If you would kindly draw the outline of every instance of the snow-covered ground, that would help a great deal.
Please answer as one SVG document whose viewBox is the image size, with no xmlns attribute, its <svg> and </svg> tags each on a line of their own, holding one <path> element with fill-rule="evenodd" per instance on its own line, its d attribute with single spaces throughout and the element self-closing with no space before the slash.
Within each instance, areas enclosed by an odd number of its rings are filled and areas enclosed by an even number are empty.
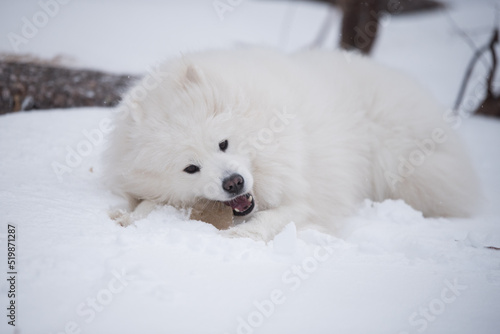
<svg viewBox="0 0 500 334">
<path fill-rule="evenodd" d="M 0 285 L 2 317 L 0 333 L 246 333 L 493 333 L 500 328 L 500 251 L 486 247 L 500 247 L 500 121 L 463 115 L 457 125 L 470 151 L 482 183 L 484 195 L 482 211 L 472 219 L 427 219 L 401 201 L 363 202 L 358 213 L 334 237 L 314 230 L 297 231 L 292 223 L 269 244 L 243 239 L 223 239 L 211 225 L 186 219 L 186 213 L 164 206 L 133 226 L 125 229 L 114 224 L 107 215 L 108 208 L 124 203 L 101 184 L 101 156 L 110 109 L 88 108 L 12 114 L 0 117 L 0 259 L 4 273 Z M 64 5 L 25 43 L 18 45 L 19 52 L 30 52 L 48 58 L 60 53 L 75 57 L 74 65 L 120 72 L 140 73 L 162 58 L 191 50 L 230 46 L 237 43 L 264 43 L 291 52 L 311 43 L 328 12 L 325 6 L 300 2 L 260 1 L 227 1 L 237 5 L 220 20 L 210 1 L 72 1 Z M 472 51 L 454 27 L 451 20 L 467 31 L 478 45 L 487 40 L 494 22 L 495 1 L 453 1 L 445 12 L 401 18 L 386 17 L 373 58 L 410 73 L 431 89 L 445 105 L 451 106 Z M 37 1 L 0 3 L 0 52 L 13 52 L 8 33 L 22 34 L 23 24 L 43 9 Z M 8 326 L 7 224 L 16 225 L 16 327 Z M 471 105 L 480 100 L 478 85 L 484 80 L 485 66 L 479 64 L 464 102 Z M 335 14 L 337 20 L 326 42 L 331 49 L 337 38 L 339 13 Z M 82 158 L 65 161 L 70 151 L 84 151 Z M 59 178 L 53 168 L 58 164 L 68 166 Z"/>
</svg>

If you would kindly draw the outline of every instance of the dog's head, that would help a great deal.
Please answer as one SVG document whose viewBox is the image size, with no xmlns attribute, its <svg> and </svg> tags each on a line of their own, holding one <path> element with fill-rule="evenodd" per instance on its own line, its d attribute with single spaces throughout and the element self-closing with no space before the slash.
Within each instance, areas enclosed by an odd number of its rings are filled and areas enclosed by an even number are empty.
<svg viewBox="0 0 500 334">
<path fill-rule="evenodd" d="M 243 95 L 216 78 L 210 77 L 194 66 L 184 64 L 173 68 L 170 66 L 161 81 L 156 83 L 155 87 L 147 89 L 146 85 L 153 86 L 154 80 L 146 78 L 125 97 L 123 105 L 129 113 L 119 122 L 113 144 L 120 147 L 115 152 L 114 160 L 118 160 L 119 183 L 122 191 L 138 199 L 146 199 L 161 203 L 166 203 L 178 206 L 189 206 L 201 199 L 220 201 L 232 207 L 235 216 L 245 216 L 251 213 L 256 205 L 251 192 L 254 184 L 251 157 L 240 151 L 251 129 L 251 123 L 246 117 L 248 106 Z M 143 89 L 147 94 L 134 96 L 134 89 Z"/>
</svg>

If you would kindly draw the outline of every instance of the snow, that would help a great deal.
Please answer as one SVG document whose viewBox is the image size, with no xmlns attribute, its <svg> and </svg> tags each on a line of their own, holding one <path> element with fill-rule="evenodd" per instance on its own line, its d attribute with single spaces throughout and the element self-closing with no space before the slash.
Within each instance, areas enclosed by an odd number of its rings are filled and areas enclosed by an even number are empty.
<svg viewBox="0 0 500 334">
<path fill-rule="evenodd" d="M 361 202 L 359 212 L 332 236 L 313 229 L 297 230 L 292 221 L 271 243 L 221 237 L 211 225 L 187 220 L 187 213 L 170 207 L 161 207 L 132 227 L 121 228 L 108 218 L 108 209 L 125 203 L 109 192 L 101 182 L 101 159 L 112 110 L 100 108 L 8 114 L 0 117 L 0 219 L 1 253 L 6 262 L 7 223 L 17 227 L 17 333 L 395 333 L 497 333 L 500 326 L 500 251 L 486 247 L 500 247 L 500 146 L 500 121 L 463 114 L 457 127 L 470 151 L 483 186 L 484 204 L 479 214 L 471 219 L 426 218 L 401 201 Z M 212 8 L 212 1 L 70 1 L 19 51 L 50 57 L 60 53 L 75 57 L 75 65 L 119 72 L 140 73 L 161 58 L 196 49 L 228 47 L 236 43 L 265 43 L 289 51 L 310 45 L 328 12 L 324 5 L 295 2 L 243 1 L 221 21 Z M 373 58 L 413 74 L 447 106 L 451 106 L 472 51 L 454 29 L 445 12 L 403 18 L 393 17 L 383 27 Z M 494 21 L 495 1 L 456 1 L 452 1 L 447 12 L 480 46 L 488 37 Z M 0 29 L 3 34 L 22 31 L 22 16 L 31 17 L 41 8 L 36 1 L 0 4 Z M 473 102 L 479 99 L 473 88 L 484 79 L 485 67 L 479 64 L 466 98 Z M 0 323 L 0 333 L 14 333 L 5 316 Z M 8 38 L 1 38 L 0 51 L 13 52 Z M 339 27 L 334 26 L 326 42 L 331 48 Z M 0 281 L 0 294 L 6 297 L 9 287 L 6 279 Z M 68 168 L 58 177 L 53 166 L 59 164 Z M 8 299 L 2 297 L 2 308 L 6 310 Z M 79 150 L 86 156 L 75 157 Z"/>
</svg>

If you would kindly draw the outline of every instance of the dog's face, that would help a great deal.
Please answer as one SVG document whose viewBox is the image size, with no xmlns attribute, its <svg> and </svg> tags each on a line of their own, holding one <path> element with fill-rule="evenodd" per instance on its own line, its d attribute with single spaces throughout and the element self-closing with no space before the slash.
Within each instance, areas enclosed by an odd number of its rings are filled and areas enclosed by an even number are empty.
<svg viewBox="0 0 500 334">
<path fill-rule="evenodd" d="M 169 192 L 171 196 L 171 202 L 181 202 L 188 205 L 194 200 L 202 198 L 222 202 L 232 207 L 234 216 L 244 216 L 250 214 L 253 210 L 255 205 L 252 194 L 252 190 L 254 181 L 251 170 L 251 163 L 246 156 L 239 154 L 238 148 L 241 138 L 238 133 L 230 133 L 231 127 L 230 121 L 217 116 L 197 125 L 184 125 L 184 130 L 176 134 L 176 138 L 170 138 L 176 147 L 171 147 L 167 154 L 175 153 L 175 158 L 168 161 L 169 166 L 165 170 L 163 177 L 170 180 Z"/>
<path fill-rule="evenodd" d="M 183 75 L 172 79 L 148 93 L 147 98 L 136 104 L 126 122 L 128 146 L 123 163 L 130 165 L 122 177 L 125 191 L 135 197 L 180 206 L 189 206 L 201 199 L 220 201 L 232 207 L 234 216 L 245 216 L 253 212 L 255 205 L 252 193 L 254 182 L 250 157 L 241 153 L 241 146 L 250 130 L 244 116 L 246 107 L 242 97 L 218 92 L 221 83 L 211 82 L 198 70 L 188 67 Z"/>
</svg>

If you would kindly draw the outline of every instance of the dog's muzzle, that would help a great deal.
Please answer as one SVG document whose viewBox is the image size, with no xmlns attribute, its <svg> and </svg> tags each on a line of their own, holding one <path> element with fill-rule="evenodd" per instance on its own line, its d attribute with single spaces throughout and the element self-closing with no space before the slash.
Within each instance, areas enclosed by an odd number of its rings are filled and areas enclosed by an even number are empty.
<svg viewBox="0 0 500 334">
<path fill-rule="evenodd" d="M 255 206 L 255 202 L 253 196 L 249 193 L 242 195 L 235 198 L 229 201 L 223 202 L 225 205 L 230 206 L 233 210 L 233 215 L 236 216 L 245 216 L 251 213 L 253 210 Z"/>
</svg>

